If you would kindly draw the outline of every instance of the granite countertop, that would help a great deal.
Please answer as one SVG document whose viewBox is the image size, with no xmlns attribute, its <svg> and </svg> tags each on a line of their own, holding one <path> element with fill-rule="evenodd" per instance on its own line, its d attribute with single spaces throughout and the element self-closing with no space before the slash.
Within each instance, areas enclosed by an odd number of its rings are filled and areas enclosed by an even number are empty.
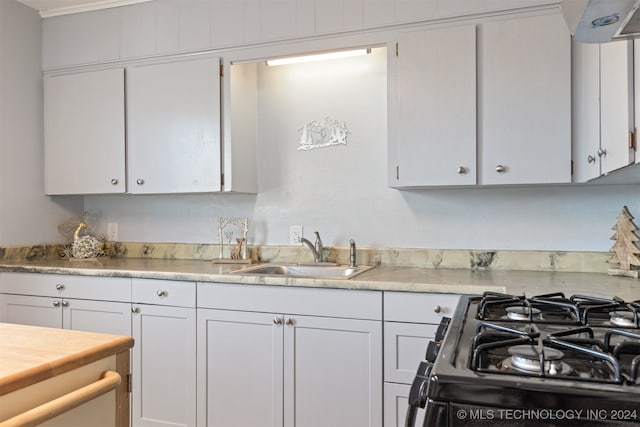
<svg viewBox="0 0 640 427">
<path fill-rule="evenodd" d="M 285 286 L 316 287 L 347 289 L 468 294 L 479 294 L 485 291 L 532 295 L 563 291 L 566 295 L 581 294 L 604 297 L 618 296 L 629 301 L 640 300 L 640 281 L 630 278 L 609 276 L 599 273 L 559 272 L 515 270 L 426 268 L 422 267 L 379 266 L 347 280 L 335 279 L 285 278 L 274 276 L 242 275 L 230 273 L 244 267 L 237 264 L 217 264 L 210 261 L 132 258 L 113 258 L 94 261 L 71 261 L 60 259 L 47 259 L 35 261 L 5 261 L 0 263 L 0 271 L 64 274 L 121 277 L 164 279 L 171 280 Z"/>
</svg>

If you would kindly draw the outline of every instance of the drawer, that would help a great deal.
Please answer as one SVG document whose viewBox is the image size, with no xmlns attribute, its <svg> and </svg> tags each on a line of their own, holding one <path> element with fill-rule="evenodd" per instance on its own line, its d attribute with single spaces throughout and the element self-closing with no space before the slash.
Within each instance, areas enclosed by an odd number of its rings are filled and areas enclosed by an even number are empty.
<svg viewBox="0 0 640 427">
<path fill-rule="evenodd" d="M 404 292 L 384 292 L 384 320 L 403 322 L 439 324 L 442 316 L 452 317 L 461 296 L 454 294 L 420 293 Z"/>
<path fill-rule="evenodd" d="M 196 282 L 149 279 L 140 279 L 134 278 L 132 281 L 132 302 L 136 303 L 160 305 L 183 307 L 195 307 L 196 303 Z"/>
<path fill-rule="evenodd" d="M 106 277 L 98 276 L 66 275 L 32 273 L 0 272 L 0 293 L 28 295 L 99 300 L 125 302 L 130 302 L 131 292 L 131 279 L 127 278 Z"/>
<path fill-rule="evenodd" d="M 256 285 L 198 283 L 198 307 L 219 309 L 322 316 L 374 320 L 382 320 L 382 292 L 339 289 L 328 289 Z"/>
<path fill-rule="evenodd" d="M 434 338 L 438 325 L 426 324 L 406 323 L 384 322 L 384 381 L 407 384 L 411 384 L 415 376 L 419 363 L 425 359 L 428 342 Z"/>
</svg>

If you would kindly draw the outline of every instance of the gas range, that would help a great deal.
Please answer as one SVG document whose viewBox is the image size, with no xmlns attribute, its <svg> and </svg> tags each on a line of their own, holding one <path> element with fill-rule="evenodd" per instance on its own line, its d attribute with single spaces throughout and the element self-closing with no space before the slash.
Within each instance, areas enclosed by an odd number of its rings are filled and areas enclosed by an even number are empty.
<svg viewBox="0 0 640 427">
<path fill-rule="evenodd" d="M 413 425 L 416 407 L 426 406 L 425 426 L 480 426 L 484 425 L 541 426 L 589 425 L 594 426 L 640 426 L 640 301 L 627 302 L 618 298 L 606 299 L 577 295 L 567 297 L 562 292 L 531 297 L 486 293 L 481 296 L 463 298 L 451 320 L 444 321 L 434 342 L 430 343 L 426 359 L 420 366 L 412 386 L 407 425 Z"/>
</svg>

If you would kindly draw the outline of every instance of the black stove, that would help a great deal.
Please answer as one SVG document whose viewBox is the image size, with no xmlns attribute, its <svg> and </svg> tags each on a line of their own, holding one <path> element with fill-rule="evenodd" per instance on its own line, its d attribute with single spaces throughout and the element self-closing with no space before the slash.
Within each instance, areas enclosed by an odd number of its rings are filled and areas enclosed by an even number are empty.
<svg viewBox="0 0 640 427">
<path fill-rule="evenodd" d="M 626 302 L 619 298 L 606 299 L 577 295 L 566 297 L 562 292 L 531 297 L 486 293 L 481 296 L 462 298 L 454 317 L 441 325 L 439 336 L 430 344 L 426 360 L 421 363 L 411 390 L 406 425 L 414 425 L 417 407 L 427 407 L 423 426 L 478 426 L 493 425 L 516 426 L 640 426 L 640 301 Z"/>
</svg>

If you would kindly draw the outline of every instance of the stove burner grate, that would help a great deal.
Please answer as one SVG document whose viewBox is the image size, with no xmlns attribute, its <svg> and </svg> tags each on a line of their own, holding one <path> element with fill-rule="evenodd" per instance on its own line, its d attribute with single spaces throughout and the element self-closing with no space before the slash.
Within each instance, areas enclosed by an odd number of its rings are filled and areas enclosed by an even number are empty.
<svg viewBox="0 0 640 427">
<path fill-rule="evenodd" d="M 521 373 L 540 376 L 567 377 L 591 381 L 602 381 L 621 384 L 623 380 L 620 364 L 614 355 L 607 353 L 607 348 L 603 342 L 595 339 L 593 331 L 590 327 L 581 327 L 553 333 L 541 332 L 535 324 L 529 324 L 522 330 L 509 328 L 495 323 L 479 322 L 476 327 L 476 334 L 473 339 L 471 365 L 473 371 L 492 371 L 492 361 L 496 357 L 493 352 L 512 355 L 507 362 L 504 357 L 496 362 L 495 368 L 507 367 L 512 368 Z M 572 362 L 562 359 L 562 355 L 568 353 Z M 502 373 L 518 373 L 512 370 L 502 371 Z M 529 351 L 522 354 L 518 353 L 525 348 Z"/>
</svg>

